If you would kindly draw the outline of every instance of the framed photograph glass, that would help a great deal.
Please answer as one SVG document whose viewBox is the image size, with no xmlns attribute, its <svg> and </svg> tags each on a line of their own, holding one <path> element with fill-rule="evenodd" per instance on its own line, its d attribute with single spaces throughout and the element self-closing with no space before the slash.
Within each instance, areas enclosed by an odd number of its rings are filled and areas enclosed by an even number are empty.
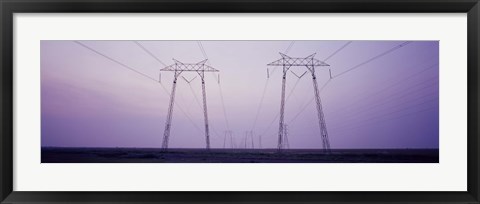
<svg viewBox="0 0 480 204">
<path fill-rule="evenodd" d="M 71 202 L 184 202 L 189 203 L 228 202 L 269 203 L 282 202 L 355 203 L 386 202 L 479 203 L 478 176 L 477 88 L 478 84 L 478 1 L 340 1 L 336 2 L 320 1 L 174 1 L 39 1 L 2 1 L 2 145 L 1 198 L 4 203 Z"/>
</svg>

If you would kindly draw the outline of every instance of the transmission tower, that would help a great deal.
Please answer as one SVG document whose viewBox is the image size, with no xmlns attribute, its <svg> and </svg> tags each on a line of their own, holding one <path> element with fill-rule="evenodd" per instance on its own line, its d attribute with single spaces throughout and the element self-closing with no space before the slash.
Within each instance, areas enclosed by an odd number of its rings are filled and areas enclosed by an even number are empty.
<svg viewBox="0 0 480 204">
<path fill-rule="evenodd" d="M 245 131 L 245 139 L 244 137 L 245 141 L 244 140 L 245 144 L 245 148 L 249 147 L 249 146 L 253 149 L 255 148 L 254 141 L 254 136 L 253 131 Z"/>
<path fill-rule="evenodd" d="M 286 81 L 286 75 L 288 71 L 291 67 L 297 66 L 306 67 L 310 72 L 312 76 L 314 91 L 316 102 L 317 113 L 319 121 L 319 125 L 323 144 L 323 149 L 328 152 L 330 151 L 330 147 L 326 125 L 317 83 L 315 72 L 315 68 L 321 66 L 330 66 L 324 62 L 314 58 L 315 53 L 304 58 L 298 58 L 287 56 L 286 54 L 280 53 L 282 58 L 266 65 L 271 66 L 282 66 L 283 70 L 282 83 L 282 91 L 281 96 L 280 115 L 279 123 L 278 140 L 278 149 L 281 150 L 284 146 L 284 133 L 285 135 L 284 126 L 285 93 Z"/>
<path fill-rule="evenodd" d="M 254 136 L 253 131 L 251 131 L 249 132 L 251 140 L 251 146 L 253 150 L 255 148 L 254 143 Z"/>
<path fill-rule="evenodd" d="M 232 141 L 231 139 L 232 143 L 232 147 L 235 149 L 237 149 L 237 146 L 236 139 L 233 135 L 232 133 Z"/>
<path fill-rule="evenodd" d="M 225 148 L 226 141 L 227 135 L 227 131 L 225 131 L 223 144 L 223 148 Z"/>
<path fill-rule="evenodd" d="M 262 146 L 262 135 L 258 135 L 259 143 L 259 147 L 261 150 Z"/>
<path fill-rule="evenodd" d="M 284 136 L 283 141 L 284 141 L 283 146 L 284 144 L 283 148 L 287 148 L 288 149 L 290 148 L 288 138 L 288 128 L 287 124 L 284 124 L 283 131 L 283 138 Z"/>
<path fill-rule="evenodd" d="M 160 70 L 161 71 L 167 71 L 174 72 L 174 77 L 171 94 L 170 95 L 170 100 L 168 113 L 164 131 L 163 141 L 162 145 L 162 149 L 168 149 L 168 145 L 170 134 L 172 118 L 174 103 L 176 87 L 177 79 L 183 72 L 196 72 L 200 76 L 202 85 L 203 105 L 204 117 L 205 129 L 206 149 L 210 149 L 209 127 L 208 123 L 207 104 L 206 99 L 205 82 L 204 77 L 206 72 L 218 72 L 220 71 L 210 66 L 205 64 L 207 60 L 206 59 L 197 63 L 183 63 L 175 59 L 173 59 L 175 63 Z"/>
<path fill-rule="evenodd" d="M 248 135 L 246 130 L 244 140 L 244 149 L 247 149 L 247 140 L 248 136 L 246 135 Z"/>
</svg>

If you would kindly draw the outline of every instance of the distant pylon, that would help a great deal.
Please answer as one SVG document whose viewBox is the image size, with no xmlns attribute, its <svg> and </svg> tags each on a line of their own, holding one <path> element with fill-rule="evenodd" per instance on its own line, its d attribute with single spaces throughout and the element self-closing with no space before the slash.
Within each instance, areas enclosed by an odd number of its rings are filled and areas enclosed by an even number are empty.
<svg viewBox="0 0 480 204">
<path fill-rule="evenodd" d="M 210 143 L 209 130 L 207 108 L 206 96 L 205 85 L 205 79 L 204 81 L 205 72 L 218 72 L 218 70 L 210 66 L 205 64 L 207 60 L 206 59 L 197 63 L 183 63 L 177 60 L 173 59 L 175 63 L 160 70 L 161 71 L 167 71 L 174 72 L 174 77 L 172 89 L 171 93 L 170 98 L 169 108 L 163 136 L 162 149 L 168 149 L 169 140 L 171 127 L 172 118 L 174 103 L 176 87 L 177 79 L 181 74 L 183 72 L 196 72 L 200 76 L 202 84 L 203 105 L 204 119 L 205 127 L 205 131 L 206 149 L 210 149 Z"/>
<path fill-rule="evenodd" d="M 225 148 L 226 141 L 227 135 L 227 131 L 225 131 L 223 144 L 223 148 Z"/>
<path fill-rule="evenodd" d="M 282 53 L 279 54 L 283 57 L 282 58 L 266 65 L 271 66 L 283 66 L 282 89 L 280 111 L 279 127 L 278 136 L 278 149 L 281 150 L 284 146 L 284 133 L 285 135 L 284 126 L 285 93 L 286 79 L 286 75 L 289 69 L 294 66 L 304 66 L 311 72 L 313 82 L 315 99 L 316 99 L 317 114 L 319 121 L 320 132 L 322 140 L 323 145 L 323 149 L 328 152 L 330 151 L 330 146 L 326 124 L 320 98 L 316 77 L 315 72 L 315 68 L 319 66 L 330 66 L 324 62 L 314 58 L 315 53 L 304 58 L 296 58 L 288 56 Z"/>
<path fill-rule="evenodd" d="M 232 134 L 232 138 L 231 142 L 233 142 L 231 144 L 234 149 L 238 148 L 237 147 L 237 145 L 235 137 L 233 136 L 233 132 Z"/>
<path fill-rule="evenodd" d="M 244 140 L 244 149 L 248 148 L 247 147 L 247 141 L 248 135 L 246 130 Z"/>
<path fill-rule="evenodd" d="M 259 147 L 261 150 L 262 146 L 262 135 L 258 135 L 259 143 Z"/>
<path fill-rule="evenodd" d="M 255 148 L 255 144 L 253 131 L 245 131 L 245 148 L 249 147 L 253 149 Z"/>
<path fill-rule="evenodd" d="M 254 142 L 254 136 L 253 131 L 250 131 L 251 145 L 252 149 L 256 148 L 255 147 Z"/>
</svg>

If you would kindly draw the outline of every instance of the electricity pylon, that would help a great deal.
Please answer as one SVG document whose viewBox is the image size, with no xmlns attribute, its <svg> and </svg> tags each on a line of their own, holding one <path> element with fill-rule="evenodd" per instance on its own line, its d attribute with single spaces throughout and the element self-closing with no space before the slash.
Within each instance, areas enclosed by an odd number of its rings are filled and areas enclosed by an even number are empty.
<svg viewBox="0 0 480 204">
<path fill-rule="evenodd" d="M 183 72 L 196 72 L 200 76 L 202 85 L 203 105 L 204 117 L 205 129 L 206 149 L 210 149 L 209 127 L 208 123 L 207 104 L 206 100 L 205 79 L 204 81 L 205 72 L 218 72 L 220 71 L 210 66 L 205 64 L 207 59 L 204 60 L 197 63 L 183 63 L 175 59 L 173 59 L 175 63 L 164 68 L 159 71 L 167 71 L 174 72 L 174 77 L 172 89 L 170 97 L 170 101 L 168 113 L 164 131 L 163 141 L 162 145 L 162 149 L 168 149 L 168 145 L 170 134 L 172 118 L 174 103 L 176 87 L 177 79 Z"/>
<path fill-rule="evenodd" d="M 288 149 L 290 148 L 288 138 L 288 128 L 287 124 L 284 124 L 283 131 L 283 137 L 284 137 L 282 141 L 283 141 L 282 146 L 283 144 L 283 148 L 287 148 Z"/>
<path fill-rule="evenodd" d="M 258 135 L 259 145 L 260 150 L 262 147 L 262 135 Z"/>
<path fill-rule="evenodd" d="M 254 141 L 254 136 L 253 131 L 245 131 L 245 149 L 248 145 L 248 140 L 250 140 L 250 146 L 253 150 L 255 148 Z"/>
<path fill-rule="evenodd" d="M 314 93 L 316 101 L 317 115 L 319 120 L 319 124 L 324 151 L 330 152 L 330 146 L 327 129 L 319 93 L 315 72 L 315 68 L 321 66 L 330 66 L 324 62 L 314 58 L 315 53 L 304 58 L 298 58 L 287 56 L 286 54 L 280 53 L 282 58 L 266 65 L 271 66 L 283 66 L 282 89 L 281 97 L 280 114 L 279 124 L 278 139 L 278 149 L 281 150 L 284 146 L 284 133 L 285 135 L 284 127 L 285 129 L 284 122 L 285 96 L 286 74 L 290 68 L 296 66 L 305 66 L 310 72 L 312 76 L 313 83 L 314 89 Z"/>
</svg>

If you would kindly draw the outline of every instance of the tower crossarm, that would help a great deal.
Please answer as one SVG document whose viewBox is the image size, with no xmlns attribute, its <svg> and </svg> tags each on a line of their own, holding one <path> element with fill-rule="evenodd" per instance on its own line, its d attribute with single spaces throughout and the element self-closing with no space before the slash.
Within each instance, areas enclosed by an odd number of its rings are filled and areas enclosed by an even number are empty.
<svg viewBox="0 0 480 204">
<path fill-rule="evenodd" d="M 207 59 L 197 63 L 183 63 L 177 60 L 173 59 L 175 62 L 174 64 L 167 66 L 159 70 L 162 71 L 176 71 L 189 72 L 187 71 L 196 72 L 218 72 L 220 71 L 206 64 Z"/>
<path fill-rule="evenodd" d="M 279 54 L 283 57 L 266 65 L 271 66 L 284 66 L 288 67 L 297 66 L 314 66 L 312 67 L 319 66 L 329 66 L 329 64 L 315 58 L 314 57 L 315 54 L 313 54 L 304 58 L 292 57 L 286 55 L 282 53 Z"/>
</svg>

